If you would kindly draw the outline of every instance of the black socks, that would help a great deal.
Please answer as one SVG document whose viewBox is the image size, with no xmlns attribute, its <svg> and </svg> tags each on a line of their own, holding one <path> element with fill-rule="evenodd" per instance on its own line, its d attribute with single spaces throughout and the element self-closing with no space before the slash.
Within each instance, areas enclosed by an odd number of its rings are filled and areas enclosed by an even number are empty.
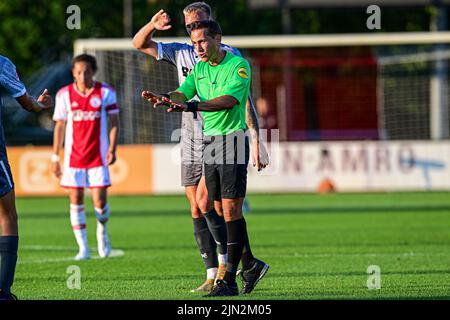
<svg viewBox="0 0 450 320">
<path fill-rule="evenodd" d="M 215 240 L 217 244 L 218 248 L 220 254 L 227 254 L 227 229 L 224 218 L 218 215 L 216 211 L 213 209 L 207 213 L 203 214 L 208 224 L 209 229 Z"/>
<path fill-rule="evenodd" d="M 216 244 L 212 235 L 209 229 L 205 218 L 201 217 L 199 218 L 193 218 L 194 230 L 194 234 L 197 245 L 199 249 L 205 265 L 206 269 L 218 267 L 218 262 L 216 248 Z"/>
<path fill-rule="evenodd" d="M 10 289 L 13 283 L 17 259 L 18 245 L 18 236 L 0 236 L 0 288 L 4 294 L 10 294 Z"/>
<path fill-rule="evenodd" d="M 244 243 L 241 262 L 242 260 L 242 266 L 243 270 L 247 270 L 251 268 L 253 266 L 254 262 L 254 257 L 251 251 L 248 235 L 245 219 L 242 219 L 245 226 L 245 234 Z"/>
<path fill-rule="evenodd" d="M 232 221 L 226 223 L 228 236 L 228 258 L 227 269 L 224 278 L 225 281 L 229 283 L 234 283 L 236 280 L 236 274 L 238 267 L 243 251 L 244 244 L 246 236 L 246 226 L 244 218 Z"/>
</svg>

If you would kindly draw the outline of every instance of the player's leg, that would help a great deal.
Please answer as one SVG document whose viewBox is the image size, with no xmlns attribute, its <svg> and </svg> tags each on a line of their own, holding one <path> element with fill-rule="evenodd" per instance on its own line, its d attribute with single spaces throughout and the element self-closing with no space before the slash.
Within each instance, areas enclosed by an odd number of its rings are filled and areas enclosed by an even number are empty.
<svg viewBox="0 0 450 320">
<path fill-rule="evenodd" d="M 245 232 L 246 234 L 245 223 L 242 214 L 242 210 L 243 198 L 223 198 L 222 203 L 225 221 L 226 221 L 228 236 L 228 248 L 229 256 L 226 273 L 223 279 L 228 283 L 236 283 L 236 274 L 240 260 L 241 260 L 245 239 Z"/>
<path fill-rule="evenodd" d="M 75 260 L 85 260 L 90 258 L 90 255 L 88 245 L 86 223 L 86 216 L 84 202 L 84 188 L 79 187 L 74 187 L 69 189 L 70 207 L 70 219 L 75 238 L 79 248 L 79 253 L 75 256 Z"/>
<path fill-rule="evenodd" d="M 242 205 L 244 201 L 244 197 L 237 199 L 222 199 L 223 208 L 227 226 L 229 242 L 229 261 L 224 279 L 228 283 L 235 283 L 239 260 L 242 260 L 242 269 L 239 273 L 241 276 L 243 283 L 242 293 L 246 294 L 251 292 L 259 281 L 261 279 L 262 279 L 269 269 L 269 265 L 253 257 L 251 250 L 248 234 L 246 222 L 242 212 Z"/>
<path fill-rule="evenodd" d="M 190 204 L 191 216 L 193 220 L 194 234 L 195 240 L 206 269 L 207 277 L 206 281 L 196 289 L 190 290 L 193 292 L 210 292 L 213 286 L 217 274 L 218 266 L 216 244 L 207 224 L 206 220 L 202 215 L 199 209 L 196 201 L 197 185 L 185 186 L 186 195 Z"/>
<path fill-rule="evenodd" d="M 110 256 L 111 248 L 110 238 L 107 229 L 107 225 L 110 215 L 110 208 L 107 199 L 107 189 L 111 184 L 108 166 L 101 166 L 99 167 L 91 168 L 87 170 L 87 184 L 91 191 L 94 210 L 97 221 L 97 227 L 96 231 L 97 245 L 99 256 L 104 258 Z"/>
<path fill-rule="evenodd" d="M 84 188 L 86 185 L 86 170 L 73 168 L 66 166 L 64 166 L 60 183 L 63 188 L 67 188 L 69 192 L 70 208 L 70 220 L 71 224 L 79 250 L 78 254 L 75 256 L 75 260 L 85 260 L 90 258 L 90 257 L 87 239 L 86 220 L 84 201 Z"/>
<path fill-rule="evenodd" d="M 223 208 L 223 212 L 226 223 L 227 239 L 227 250 L 228 256 L 223 280 L 218 280 L 211 293 L 207 295 L 208 297 L 223 296 L 234 296 L 238 294 L 238 288 L 235 279 L 230 279 L 229 273 L 230 268 L 234 266 L 236 258 L 236 252 L 239 252 L 239 248 L 234 248 L 235 244 L 241 247 L 240 253 L 242 254 L 242 242 L 234 243 L 233 235 L 229 232 L 228 215 L 229 217 L 227 203 L 222 202 Z M 208 208 L 214 206 L 214 201 L 218 201 L 221 196 L 223 184 L 222 183 L 222 165 L 210 164 L 205 163 L 205 176 L 208 193 Z M 237 263 L 239 263 L 240 255 L 237 259 Z"/>
<path fill-rule="evenodd" d="M 209 230 L 214 238 L 215 243 L 217 243 L 218 253 L 218 259 L 219 265 L 217 275 L 215 280 L 222 280 L 225 274 L 227 259 L 227 237 L 225 221 L 223 217 L 221 205 L 221 201 L 214 201 L 213 208 L 208 200 L 208 193 L 205 181 L 205 177 L 203 174 L 197 188 L 197 194 L 196 201 L 207 223 Z"/>
<path fill-rule="evenodd" d="M 234 170 L 236 170 L 236 181 L 234 182 L 236 193 L 223 194 L 224 198 L 244 197 L 237 202 L 236 207 L 232 207 L 233 203 L 229 203 L 227 199 L 223 199 L 223 205 L 227 207 L 226 212 L 227 219 L 238 221 L 239 225 L 234 227 L 243 235 L 238 237 L 239 241 L 243 241 L 242 254 L 241 256 L 242 268 L 238 273 L 241 277 L 243 283 L 243 287 L 241 293 L 245 294 L 250 293 L 267 272 L 269 268 L 269 265 L 262 261 L 257 259 L 253 256 L 249 240 L 246 222 L 243 216 L 243 204 L 245 200 L 247 181 L 247 172 L 249 149 L 248 139 L 245 137 L 245 156 L 246 160 L 245 164 L 237 164 Z M 225 186 L 231 185 L 232 181 L 228 181 L 224 179 L 225 188 L 229 189 Z M 226 176 L 231 176 L 231 174 L 226 174 Z"/>
<path fill-rule="evenodd" d="M 228 296 L 237 294 L 236 274 L 238 269 L 239 261 L 242 259 L 243 268 L 240 273 L 243 283 L 242 293 L 246 294 L 251 292 L 259 281 L 264 277 L 269 267 L 266 263 L 253 257 L 251 252 L 247 229 L 246 222 L 242 214 L 242 206 L 244 198 L 236 199 L 222 199 L 223 211 L 227 226 L 228 236 L 228 261 L 225 275 L 223 280 L 225 284 L 222 283 L 211 292 L 210 296 Z"/>
<path fill-rule="evenodd" d="M 110 209 L 109 205 L 107 201 L 107 187 L 99 187 L 97 188 L 91 188 L 92 198 L 94 209 L 95 214 L 97 221 L 97 227 L 96 232 L 97 244 L 98 252 L 99 256 L 104 258 L 109 256 L 111 252 L 111 245 L 107 228 L 107 223 L 110 217 Z"/>
<path fill-rule="evenodd" d="M 207 278 L 205 282 L 196 289 L 190 290 L 193 292 L 210 292 L 213 286 L 215 278 L 217 274 L 218 263 L 217 256 L 217 246 L 207 224 L 206 220 L 201 213 L 196 198 L 199 182 L 202 176 L 202 165 L 201 160 L 194 157 L 196 161 L 188 162 L 192 159 L 186 155 L 187 145 L 195 146 L 194 142 L 189 139 L 190 143 L 184 143 L 185 152 L 184 156 L 188 163 L 182 163 L 181 170 L 181 176 L 182 184 L 185 188 L 186 195 L 190 205 L 191 216 L 193 220 L 194 236 L 196 243 L 205 266 Z"/>
<path fill-rule="evenodd" d="M 246 253 L 251 253 L 246 224 L 242 210 L 246 192 L 247 180 L 247 170 L 249 155 L 249 147 L 247 138 L 242 139 L 238 132 L 235 138 L 233 137 L 231 145 L 228 140 L 226 144 L 225 156 L 226 160 L 225 164 L 217 165 L 217 171 L 219 176 L 223 213 L 226 222 L 228 242 L 228 261 L 224 280 L 217 285 L 209 296 L 231 296 L 239 294 L 236 282 L 236 272 L 246 246 Z M 251 273 L 252 277 L 249 276 L 245 278 L 244 285 L 245 293 L 250 292 L 267 271 L 268 265 L 262 262 L 264 268 L 253 268 L 253 265 L 258 261 L 251 256 L 252 262 L 246 261 L 246 263 L 252 264 L 249 270 L 245 268 L 241 271 L 247 275 Z M 210 190 L 210 183 L 207 179 L 208 191 Z M 235 159 L 231 163 L 229 159 Z M 247 254 L 246 259 L 250 258 Z"/>
<path fill-rule="evenodd" d="M 214 208 L 219 216 L 223 217 L 223 213 L 222 204 L 221 200 L 219 201 L 214 201 Z"/>
<path fill-rule="evenodd" d="M 18 245 L 18 229 L 17 216 L 15 204 L 15 196 L 14 189 L 11 188 L 12 182 L 11 185 L 6 184 L 0 189 L 8 189 L 6 190 L 0 190 L 1 194 L 4 194 L 0 198 L 0 225 L 2 232 L 0 238 L 0 300 L 8 300 L 16 298 L 11 293 L 11 287 L 13 283 L 17 259 Z"/>
</svg>

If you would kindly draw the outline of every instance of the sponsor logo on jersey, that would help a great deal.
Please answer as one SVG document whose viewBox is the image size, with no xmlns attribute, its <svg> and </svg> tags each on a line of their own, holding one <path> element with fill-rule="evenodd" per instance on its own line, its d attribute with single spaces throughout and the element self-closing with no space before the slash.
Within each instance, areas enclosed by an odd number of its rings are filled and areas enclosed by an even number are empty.
<svg viewBox="0 0 450 320">
<path fill-rule="evenodd" d="M 101 117 L 101 113 L 98 111 L 88 111 L 76 110 L 74 111 L 73 112 L 73 120 L 74 122 L 87 121 L 94 121 L 99 118 Z"/>
<path fill-rule="evenodd" d="M 248 73 L 246 69 L 244 68 L 240 68 L 238 71 L 238 75 L 243 78 L 246 79 L 248 78 Z"/>
<path fill-rule="evenodd" d="M 74 100 L 71 104 L 72 109 L 73 108 L 76 108 L 80 105 L 75 101 Z"/>
<path fill-rule="evenodd" d="M 89 102 L 91 106 L 95 108 L 99 108 L 101 105 L 101 99 L 97 96 L 93 96 L 90 100 Z"/>
<path fill-rule="evenodd" d="M 192 71 L 192 69 L 190 69 L 184 66 L 182 66 L 182 73 L 184 77 L 187 77 Z"/>
</svg>

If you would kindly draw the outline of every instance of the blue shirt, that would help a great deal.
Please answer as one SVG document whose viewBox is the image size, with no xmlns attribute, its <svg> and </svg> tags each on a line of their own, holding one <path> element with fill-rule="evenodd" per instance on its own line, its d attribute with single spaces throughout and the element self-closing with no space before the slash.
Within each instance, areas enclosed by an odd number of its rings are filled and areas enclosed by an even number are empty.
<svg viewBox="0 0 450 320">
<path fill-rule="evenodd" d="M 7 58 L 1 55 L 0 56 L 0 110 L 3 106 L 2 101 L 2 96 L 7 95 L 15 98 L 23 96 L 26 92 L 26 89 L 23 83 L 21 82 L 17 73 L 15 65 Z M 2 121 L 0 116 L 0 157 L 5 159 L 6 155 L 6 149 Z"/>
</svg>

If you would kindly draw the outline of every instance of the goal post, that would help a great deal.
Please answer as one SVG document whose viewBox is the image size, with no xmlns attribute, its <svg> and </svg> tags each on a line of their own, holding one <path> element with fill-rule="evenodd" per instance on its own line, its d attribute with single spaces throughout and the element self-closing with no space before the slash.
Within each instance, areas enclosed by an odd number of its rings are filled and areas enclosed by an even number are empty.
<svg viewBox="0 0 450 320">
<path fill-rule="evenodd" d="M 238 48 L 251 61 L 253 76 L 252 88 L 255 99 L 262 103 L 260 113 L 268 112 L 262 115 L 266 128 L 280 128 L 281 140 L 359 140 L 370 139 L 403 140 L 449 139 L 448 64 L 450 53 L 446 46 L 450 41 L 450 32 L 409 32 L 404 33 L 374 33 L 352 34 L 236 36 L 224 36 L 222 42 Z M 154 110 L 138 96 L 143 88 L 161 92 L 172 90 L 179 86 L 174 67 L 165 62 L 158 62 L 134 49 L 131 39 L 81 39 L 74 42 L 74 54 L 89 53 L 97 56 L 99 67 L 98 78 L 111 84 L 117 88 L 120 102 L 123 108 L 121 143 L 171 143 L 171 132 L 180 126 L 181 121 L 179 115 L 167 114 L 161 110 Z M 187 37 L 173 38 L 155 37 L 155 41 L 190 43 Z"/>
<path fill-rule="evenodd" d="M 224 36 L 222 42 L 238 48 L 275 48 L 298 47 L 322 47 L 345 46 L 369 46 L 380 45 L 445 44 L 450 43 L 450 32 L 411 32 L 389 33 L 324 34 L 320 35 L 266 35 L 244 36 Z M 94 39 L 79 39 L 74 42 L 74 54 L 77 55 L 82 53 L 100 50 L 135 50 L 132 45 L 132 40 L 128 38 L 96 38 Z M 189 43 L 190 39 L 187 37 L 154 37 L 155 41 L 166 42 L 176 42 Z"/>
</svg>

